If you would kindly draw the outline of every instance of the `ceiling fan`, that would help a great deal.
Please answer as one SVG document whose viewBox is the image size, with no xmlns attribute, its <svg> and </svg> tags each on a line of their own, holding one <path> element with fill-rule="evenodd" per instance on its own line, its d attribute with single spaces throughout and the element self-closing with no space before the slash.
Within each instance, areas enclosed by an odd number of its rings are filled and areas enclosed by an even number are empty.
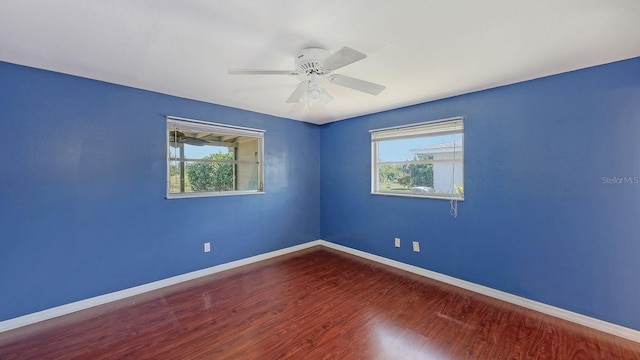
<svg viewBox="0 0 640 360">
<path fill-rule="evenodd" d="M 365 54 L 348 47 L 344 47 L 333 53 L 321 48 L 309 47 L 301 50 L 296 57 L 294 65 L 295 70 L 273 70 L 251 69 L 229 69 L 227 74 L 238 75 L 307 75 L 309 79 L 301 82 L 289 97 L 286 103 L 294 103 L 304 101 L 326 104 L 334 98 L 323 88 L 320 77 L 327 76 L 330 83 L 338 85 L 373 95 L 377 95 L 384 90 L 385 86 L 339 74 L 331 74 L 333 71 L 366 58 Z"/>
</svg>

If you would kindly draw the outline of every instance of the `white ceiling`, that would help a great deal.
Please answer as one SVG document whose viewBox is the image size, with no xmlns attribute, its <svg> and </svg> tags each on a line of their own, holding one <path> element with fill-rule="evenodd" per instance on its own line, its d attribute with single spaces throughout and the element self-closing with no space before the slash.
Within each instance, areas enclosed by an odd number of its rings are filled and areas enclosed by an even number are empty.
<svg viewBox="0 0 640 360">
<path fill-rule="evenodd" d="M 378 0 L 271 0 L 267 1 L 187 0 L 1 0 L 0 5 L 0 60 L 273 115 L 320 124 L 619 60 L 640 56 L 640 0 Z M 329 84 L 325 86 L 335 99 L 325 106 L 315 105 L 308 109 L 300 104 L 287 104 L 286 100 L 303 77 L 270 75 L 254 76 L 227 74 L 227 68 L 293 69 L 294 57 L 300 49 L 310 45 L 323 47 L 331 51 L 347 46 L 367 54 L 367 58 L 335 72 L 388 86 L 380 95 L 374 96 Z"/>
</svg>

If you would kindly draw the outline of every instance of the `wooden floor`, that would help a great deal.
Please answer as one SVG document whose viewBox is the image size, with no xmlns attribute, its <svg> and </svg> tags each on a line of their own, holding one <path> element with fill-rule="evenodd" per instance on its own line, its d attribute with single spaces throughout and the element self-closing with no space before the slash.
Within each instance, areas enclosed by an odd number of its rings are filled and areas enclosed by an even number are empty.
<svg viewBox="0 0 640 360">
<path fill-rule="evenodd" d="M 467 291 L 324 248 L 316 248 L 218 274 L 0 334 L 0 359 L 353 359 L 640 359 L 640 344 L 570 323 Z"/>
</svg>

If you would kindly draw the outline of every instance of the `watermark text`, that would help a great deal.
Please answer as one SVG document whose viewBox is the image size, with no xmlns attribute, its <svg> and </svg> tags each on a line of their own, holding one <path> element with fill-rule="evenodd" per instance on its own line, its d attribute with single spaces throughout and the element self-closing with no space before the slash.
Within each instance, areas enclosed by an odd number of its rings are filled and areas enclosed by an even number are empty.
<svg viewBox="0 0 640 360">
<path fill-rule="evenodd" d="M 605 184 L 639 184 L 640 182 L 640 177 L 638 176 L 624 176 L 622 177 L 615 176 L 611 177 L 602 177 L 602 183 Z"/>
</svg>

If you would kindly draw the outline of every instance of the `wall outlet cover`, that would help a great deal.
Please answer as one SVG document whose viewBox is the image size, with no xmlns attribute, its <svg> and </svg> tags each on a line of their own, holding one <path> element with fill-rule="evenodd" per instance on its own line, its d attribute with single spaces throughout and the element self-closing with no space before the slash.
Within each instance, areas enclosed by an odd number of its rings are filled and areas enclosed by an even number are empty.
<svg viewBox="0 0 640 360">
<path fill-rule="evenodd" d="M 416 252 L 420 252 L 420 247 L 419 242 L 414 241 L 413 244 L 413 251 Z"/>
<path fill-rule="evenodd" d="M 395 238 L 395 247 L 399 248 L 400 246 L 400 238 Z"/>
</svg>

